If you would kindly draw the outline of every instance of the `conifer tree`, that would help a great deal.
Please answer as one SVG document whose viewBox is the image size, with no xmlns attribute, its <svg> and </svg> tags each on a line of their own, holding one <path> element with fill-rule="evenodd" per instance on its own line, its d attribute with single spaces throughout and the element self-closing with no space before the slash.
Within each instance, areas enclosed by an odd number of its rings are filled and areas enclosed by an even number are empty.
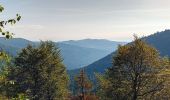
<svg viewBox="0 0 170 100">
<path fill-rule="evenodd" d="M 18 55 L 15 60 L 16 68 L 16 72 L 15 76 L 16 84 L 20 85 L 19 86 L 19 89 L 21 93 L 25 93 L 33 100 L 63 100 L 68 97 L 67 96 L 68 91 L 67 88 L 68 82 L 68 78 L 66 73 L 66 69 L 62 62 L 62 59 L 60 55 L 60 51 L 52 42 L 46 41 L 48 42 L 41 42 L 41 43 L 38 47 L 34 47 L 30 45 L 23 49 Z"/>
<path fill-rule="evenodd" d="M 85 97 L 86 99 L 86 95 L 92 88 L 92 84 L 87 77 L 83 68 L 81 71 L 80 69 L 80 72 L 78 76 L 76 78 L 76 82 L 79 90 L 79 94 L 78 95 L 80 99 L 81 100 L 86 100 Z"/>
</svg>

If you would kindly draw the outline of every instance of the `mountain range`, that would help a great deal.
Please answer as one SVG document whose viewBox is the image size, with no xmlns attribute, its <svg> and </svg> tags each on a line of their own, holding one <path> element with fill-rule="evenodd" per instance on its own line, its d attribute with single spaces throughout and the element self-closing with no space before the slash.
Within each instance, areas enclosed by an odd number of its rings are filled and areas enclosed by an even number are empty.
<svg viewBox="0 0 170 100">
<path fill-rule="evenodd" d="M 170 58 L 170 30 L 164 30 L 166 31 L 158 32 L 156 33 L 146 37 L 143 37 L 142 39 L 152 46 L 156 48 L 160 53 L 161 56 L 169 56 Z M 87 72 L 88 76 L 93 76 L 94 74 L 94 72 L 100 73 L 104 73 L 107 68 L 112 66 L 112 59 L 115 53 L 116 52 L 113 52 L 104 57 L 85 67 L 84 68 L 85 71 Z M 79 72 L 80 69 L 77 69 L 69 71 L 70 74 L 77 74 L 75 73 Z"/>
<path fill-rule="evenodd" d="M 119 43 L 121 45 L 126 44 L 126 42 L 123 42 L 111 41 L 104 39 L 84 39 L 82 40 L 77 40 L 79 41 L 72 40 L 68 41 L 64 41 L 61 43 L 68 44 L 69 44 L 82 47 L 89 48 L 97 49 L 107 51 L 112 52 L 116 50 Z"/>
<path fill-rule="evenodd" d="M 64 60 L 63 61 L 69 71 L 70 74 L 76 73 L 83 67 L 88 74 L 88 75 L 92 75 L 95 72 L 103 73 L 108 67 L 112 66 L 112 57 L 113 57 L 118 45 L 124 45 L 127 43 L 125 42 L 121 42 L 111 41 L 103 39 L 85 39 L 83 40 L 73 40 L 58 42 L 54 42 L 60 49 L 61 50 L 61 54 Z M 170 56 L 170 45 L 169 47 L 170 41 L 170 30 L 164 30 L 166 31 L 158 32 L 156 33 L 146 37 L 143 37 L 142 39 L 154 47 L 159 51 L 161 56 Z M 7 40 L 4 38 L 0 38 L 0 48 L 4 50 L 10 54 L 14 56 L 16 56 L 19 51 L 23 48 L 27 46 L 28 44 L 37 45 L 40 43 L 38 42 L 31 41 L 21 38 L 16 38 L 8 40 Z"/>
<path fill-rule="evenodd" d="M 101 39 L 85 39 L 83 40 L 74 40 L 59 42 L 54 42 L 56 45 L 57 46 L 60 48 L 62 57 L 63 57 L 63 61 L 66 66 L 68 70 L 73 69 L 74 69 L 86 66 L 102 58 L 110 53 L 115 50 L 116 50 L 117 46 L 121 44 L 122 45 L 127 43 L 123 42 L 120 42 L 112 41 Z M 24 48 L 29 44 L 34 45 L 38 45 L 39 43 L 40 42 L 35 42 L 31 41 L 21 38 L 15 38 L 7 40 L 4 38 L 0 38 L 0 48 L 7 52 L 8 53 L 13 56 L 16 56 L 19 51 L 23 48 Z"/>
<path fill-rule="evenodd" d="M 64 59 L 65 59 L 64 62 L 66 66 L 69 66 L 69 69 L 73 69 L 83 67 L 88 65 L 102 58 L 112 52 L 116 50 L 118 45 L 123 45 L 127 43 L 123 42 L 120 42 L 112 41 L 101 39 L 85 39 L 83 40 L 76 40 L 78 41 L 73 40 L 61 42 L 59 42 L 59 47 L 60 47 L 62 52 L 61 52 Z"/>
</svg>

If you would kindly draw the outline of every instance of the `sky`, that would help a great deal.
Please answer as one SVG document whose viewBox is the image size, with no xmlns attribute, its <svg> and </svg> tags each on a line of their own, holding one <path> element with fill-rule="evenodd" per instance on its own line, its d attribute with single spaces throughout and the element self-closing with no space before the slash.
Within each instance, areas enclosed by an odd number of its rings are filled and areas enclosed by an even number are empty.
<svg viewBox="0 0 170 100">
<path fill-rule="evenodd" d="M 16 35 L 13 37 L 19 37 L 35 41 L 42 40 L 62 41 L 67 40 L 77 40 L 89 38 L 96 39 L 107 39 L 115 41 L 130 41 L 133 39 L 133 35 L 135 34 L 141 37 L 143 36 L 147 36 L 156 32 L 165 30 L 166 29 L 170 29 L 170 0 L 0 0 L 0 4 L 1 4 L 5 7 L 5 11 L 0 16 L 2 19 L 6 19 L 15 17 L 16 13 L 18 13 L 22 16 L 22 20 L 14 26 L 9 26 L 5 29 L 12 31 Z"/>
</svg>

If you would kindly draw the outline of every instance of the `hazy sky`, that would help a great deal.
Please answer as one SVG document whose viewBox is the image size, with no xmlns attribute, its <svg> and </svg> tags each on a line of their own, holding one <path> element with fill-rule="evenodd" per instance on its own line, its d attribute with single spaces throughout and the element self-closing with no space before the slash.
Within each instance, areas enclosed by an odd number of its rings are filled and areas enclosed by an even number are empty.
<svg viewBox="0 0 170 100">
<path fill-rule="evenodd" d="M 22 14 L 22 19 L 17 25 L 10 27 L 9 26 L 10 30 L 16 34 L 15 37 L 21 37 L 32 40 L 52 40 L 57 41 L 74 39 L 73 40 L 88 38 L 101 38 L 120 41 L 128 41 L 132 39 L 134 33 L 138 34 L 139 36 L 143 36 L 147 35 L 152 34 L 158 31 L 162 31 L 170 28 L 170 0 L 0 0 L 0 5 L 1 3 L 5 7 L 5 11 L 1 14 L 1 18 L 7 18 L 14 17 L 16 13 Z"/>
</svg>

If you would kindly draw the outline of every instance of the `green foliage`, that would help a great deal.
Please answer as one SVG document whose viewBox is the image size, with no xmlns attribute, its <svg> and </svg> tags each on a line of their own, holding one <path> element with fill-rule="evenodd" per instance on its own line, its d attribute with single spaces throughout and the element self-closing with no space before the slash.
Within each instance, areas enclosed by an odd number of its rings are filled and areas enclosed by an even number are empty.
<svg viewBox="0 0 170 100">
<path fill-rule="evenodd" d="M 29 97 L 27 95 L 23 94 L 18 94 L 18 96 L 14 98 L 11 99 L 13 100 L 29 100 Z"/>
<path fill-rule="evenodd" d="M 109 92 L 112 92 L 111 83 L 106 77 L 106 75 L 101 75 L 103 74 L 96 73 L 95 75 L 97 79 L 98 83 L 97 81 L 98 85 L 97 83 L 97 96 L 98 96 L 100 100 L 111 100 L 113 99 L 109 97 L 111 97 L 111 93 Z"/>
<path fill-rule="evenodd" d="M 9 76 L 11 71 L 10 64 L 11 58 L 5 53 L 1 51 L 0 52 L 0 96 L 1 94 L 0 98 L 3 99 L 7 99 L 7 97 L 10 98 L 7 96 L 15 95 L 13 94 L 14 92 L 13 90 L 14 88 L 14 82 L 13 80 L 9 80 L 8 76 Z M 13 34 L 13 33 L 8 32 L 10 31 L 5 31 L 5 26 L 8 24 L 12 25 L 19 21 L 20 21 L 21 17 L 19 14 L 16 14 L 16 18 L 5 20 L 0 20 L 0 33 L 7 39 L 8 39 L 12 38 Z M 1 4 L 0 6 L 0 13 L 2 13 L 4 9 L 4 8 Z M 11 91 L 12 91 L 13 91 L 12 93 Z"/>
<path fill-rule="evenodd" d="M 1 53 L 0 60 L 0 95 L 3 95 L 0 97 L 5 98 L 3 97 L 8 97 L 8 94 L 11 93 L 10 90 L 10 88 L 8 87 L 13 86 L 13 81 L 12 80 L 8 80 L 8 78 L 7 78 L 9 74 L 10 71 L 9 70 L 10 66 L 9 68 L 11 59 L 5 52 L 0 52 Z"/>
<path fill-rule="evenodd" d="M 9 63 L 11 59 L 10 55 L 9 57 L 8 54 L 4 53 L 6 52 L 1 51 L 0 54 L 0 60 L 1 64 L 4 62 Z"/>
<path fill-rule="evenodd" d="M 13 38 L 11 37 L 15 34 L 8 32 L 10 31 L 5 31 L 5 29 L 4 29 L 7 24 L 13 25 L 17 23 L 16 22 L 20 21 L 21 17 L 19 14 L 16 14 L 16 18 L 14 18 L 6 20 L 0 20 L 0 32 L 4 37 L 5 35 L 6 39 L 8 39 Z M 1 4 L 0 6 L 0 13 L 2 13 L 4 9 L 4 8 Z"/>
<path fill-rule="evenodd" d="M 166 100 L 167 99 L 168 100 L 170 97 L 170 60 L 166 57 L 162 59 L 162 63 L 163 61 L 162 66 L 163 66 L 163 70 L 161 70 L 158 76 L 159 78 L 163 78 L 164 80 L 163 85 L 163 89 L 161 91 L 157 92 L 157 94 L 155 96 L 156 99 L 162 99 Z"/>
<path fill-rule="evenodd" d="M 66 72 L 65 66 L 63 65 L 62 60 L 60 56 L 60 52 L 58 48 L 56 48 L 54 44 L 51 42 L 47 42 L 49 41 L 45 42 L 41 42 L 41 43 L 38 47 L 34 47 L 30 45 L 23 49 L 16 58 L 15 61 L 16 66 L 17 66 L 14 74 L 16 83 L 18 86 L 18 93 L 23 93 L 28 95 L 30 99 L 37 100 L 41 99 L 46 100 L 61 100 L 65 99 L 66 96 L 67 98 L 68 90 L 67 91 L 68 78 Z"/>
<path fill-rule="evenodd" d="M 0 6 L 0 11 L 1 13 L 4 9 L 4 8 L 1 4 Z"/>
<path fill-rule="evenodd" d="M 119 100 L 127 99 L 126 100 L 148 99 L 152 99 L 156 98 L 157 94 L 165 88 L 164 85 L 164 81 L 165 81 L 164 77 L 160 77 L 160 73 L 164 70 L 164 65 L 161 63 L 165 62 L 161 59 L 157 50 L 136 37 L 135 36 L 135 41 L 132 43 L 128 45 L 122 46 L 119 47 L 117 52 L 115 56 L 113 58 L 113 66 L 107 70 L 106 75 L 98 78 L 100 83 L 101 88 L 99 88 L 104 90 L 102 92 L 98 91 L 101 93 L 103 92 L 105 97 L 107 97 L 108 98 L 104 100 L 114 99 Z"/>
</svg>

